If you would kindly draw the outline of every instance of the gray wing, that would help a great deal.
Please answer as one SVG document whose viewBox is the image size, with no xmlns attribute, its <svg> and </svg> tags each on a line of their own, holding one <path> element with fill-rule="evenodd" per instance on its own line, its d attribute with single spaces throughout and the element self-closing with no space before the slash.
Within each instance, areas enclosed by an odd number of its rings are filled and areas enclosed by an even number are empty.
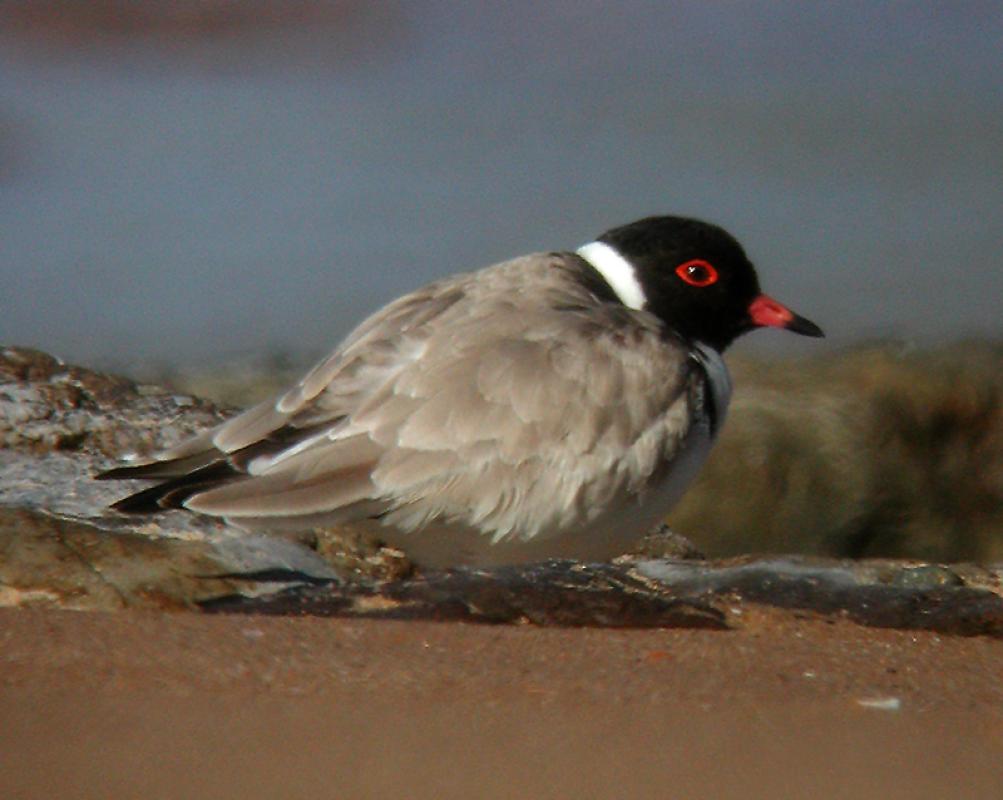
<svg viewBox="0 0 1003 800">
<path fill-rule="evenodd" d="M 148 491 L 145 505 L 180 506 L 244 523 L 277 526 L 282 520 L 298 527 L 377 515 L 407 531 L 435 519 L 463 522 L 502 538 L 516 531 L 523 537 L 586 515 L 615 493 L 634 492 L 674 453 L 687 430 L 693 371 L 683 348 L 666 341 L 653 317 L 600 301 L 560 269 L 564 255 L 528 257 L 427 287 L 390 304 L 360 325 L 338 349 L 277 400 L 257 406 L 221 426 L 160 455 L 146 475 L 173 479 Z"/>
</svg>

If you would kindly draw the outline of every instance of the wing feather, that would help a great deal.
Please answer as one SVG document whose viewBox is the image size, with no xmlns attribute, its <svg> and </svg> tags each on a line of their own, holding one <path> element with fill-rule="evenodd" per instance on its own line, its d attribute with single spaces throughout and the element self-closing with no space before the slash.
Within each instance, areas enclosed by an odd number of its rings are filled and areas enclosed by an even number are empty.
<svg viewBox="0 0 1003 800">
<path fill-rule="evenodd" d="M 407 531 L 436 519 L 480 526 L 494 537 L 531 536 L 548 526 L 568 525 L 593 513 L 593 505 L 638 487 L 679 447 L 686 424 L 669 435 L 655 424 L 671 406 L 686 422 L 688 364 L 682 347 L 673 347 L 651 315 L 600 302 L 562 272 L 563 256 L 528 257 L 428 287 L 392 303 L 365 321 L 329 356 L 286 393 L 168 451 L 129 476 L 170 477 L 168 482 L 144 491 L 140 507 L 167 503 L 257 526 L 307 525 L 374 515 Z"/>
<path fill-rule="evenodd" d="M 260 476 L 210 489 L 191 496 L 183 504 L 190 510 L 231 518 L 247 516 L 294 516 L 327 512 L 361 501 L 372 499 L 373 488 L 368 465 L 355 465 L 350 467 L 324 472 L 304 479 L 291 472 Z"/>
</svg>

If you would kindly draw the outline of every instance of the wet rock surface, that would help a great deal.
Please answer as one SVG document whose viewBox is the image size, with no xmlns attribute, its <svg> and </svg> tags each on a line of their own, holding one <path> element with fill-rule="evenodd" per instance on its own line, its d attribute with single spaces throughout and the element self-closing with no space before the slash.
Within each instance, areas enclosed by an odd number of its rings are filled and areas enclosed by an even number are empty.
<svg viewBox="0 0 1003 800">
<path fill-rule="evenodd" d="M 315 531 L 298 540 L 249 534 L 220 522 L 174 511 L 151 517 L 129 517 L 107 510 L 109 503 L 129 490 L 129 485 L 97 482 L 91 477 L 122 453 L 162 447 L 224 418 L 228 412 L 196 398 L 67 365 L 46 354 L 21 348 L 0 349 L 0 605 L 96 609 L 147 608 L 198 608 L 215 612 L 448 620 L 568 626 L 738 628 L 751 605 L 845 618 L 864 625 L 1003 636 L 1003 568 L 893 561 L 858 561 L 796 557 L 706 561 L 682 538 L 667 531 L 645 538 L 636 555 L 598 566 L 558 561 L 521 567 L 415 574 L 405 555 L 328 531 Z"/>
<path fill-rule="evenodd" d="M 413 619 L 454 620 L 489 623 L 527 623 L 562 626 L 727 628 L 726 616 L 703 598 L 681 598 L 639 575 L 625 565 L 556 561 L 486 570 L 461 569 L 429 573 L 401 580 L 347 586 L 327 581 L 291 587 L 267 598 L 224 597 L 201 604 L 208 611 Z"/>
<path fill-rule="evenodd" d="M 1002 570 L 962 566 L 956 567 L 788 558 L 722 562 L 624 559 L 615 564 L 583 564 L 561 561 L 488 570 L 460 569 L 369 585 L 346 586 L 327 582 L 294 586 L 275 594 L 251 598 L 237 595 L 205 601 L 203 608 L 218 612 L 319 615 L 401 619 L 458 620 L 487 623 L 527 623 L 562 626 L 739 628 L 750 604 L 844 618 L 866 626 L 923 630 L 969 635 L 1003 636 L 1003 597 L 1000 592 Z M 260 577 L 275 580 L 275 574 Z"/>
</svg>

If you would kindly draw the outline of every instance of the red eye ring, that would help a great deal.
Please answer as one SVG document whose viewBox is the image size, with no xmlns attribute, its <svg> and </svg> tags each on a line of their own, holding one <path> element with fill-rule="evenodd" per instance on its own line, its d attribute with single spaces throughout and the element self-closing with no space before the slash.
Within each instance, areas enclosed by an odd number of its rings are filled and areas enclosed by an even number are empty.
<svg viewBox="0 0 1003 800">
<path fill-rule="evenodd" d="M 714 266 L 702 259 L 693 259 L 677 266 L 675 272 L 682 280 L 695 287 L 705 287 L 717 283 L 719 276 Z"/>
</svg>

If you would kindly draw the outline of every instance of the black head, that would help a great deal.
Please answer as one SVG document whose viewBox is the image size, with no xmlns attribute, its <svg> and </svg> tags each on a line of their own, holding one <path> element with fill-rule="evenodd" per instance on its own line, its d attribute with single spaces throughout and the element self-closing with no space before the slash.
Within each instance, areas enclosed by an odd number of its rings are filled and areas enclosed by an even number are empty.
<svg viewBox="0 0 1003 800">
<path fill-rule="evenodd" d="M 599 245 L 587 245 L 578 252 L 600 271 L 625 304 L 647 310 L 684 336 L 723 350 L 738 336 L 759 326 L 779 327 L 810 336 L 823 336 L 822 331 L 812 323 L 761 292 L 755 270 L 739 243 L 723 229 L 698 220 L 668 216 L 648 218 L 607 231 L 598 239 Z M 617 255 L 626 263 L 618 276 Z M 603 245 L 615 252 L 611 255 Z"/>
</svg>

